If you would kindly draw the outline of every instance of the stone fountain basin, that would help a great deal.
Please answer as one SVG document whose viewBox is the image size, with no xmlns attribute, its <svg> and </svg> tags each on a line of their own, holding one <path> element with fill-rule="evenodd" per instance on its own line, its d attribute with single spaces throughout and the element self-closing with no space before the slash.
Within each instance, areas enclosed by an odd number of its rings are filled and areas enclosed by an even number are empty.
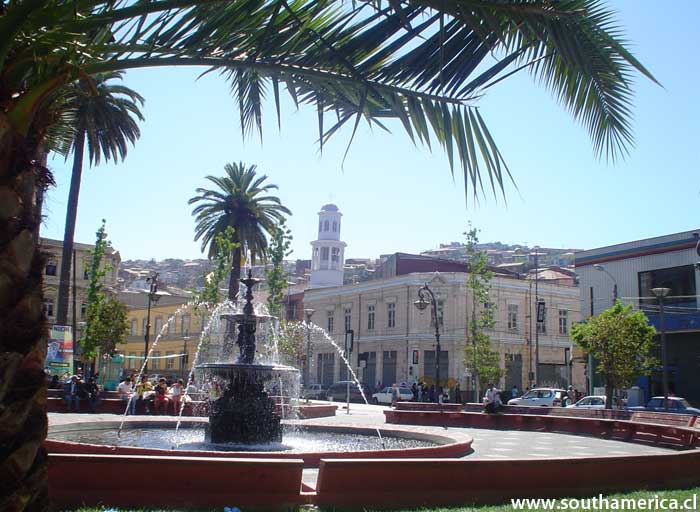
<svg viewBox="0 0 700 512">
<path fill-rule="evenodd" d="M 382 437 L 389 438 L 408 439 L 430 443 L 429 446 L 390 449 L 376 449 L 349 451 L 332 450 L 320 451 L 244 451 L 196 449 L 186 449 L 185 445 L 179 447 L 184 449 L 169 449 L 133 446 L 116 446 L 104 444 L 77 442 L 52 439 L 52 435 L 69 432 L 110 431 L 115 432 L 119 427 L 119 422 L 85 422 L 50 426 L 48 436 L 45 445 L 49 453 L 158 456 L 275 459 L 303 459 L 305 467 L 318 467 L 320 459 L 365 459 L 384 458 L 391 459 L 454 458 L 463 457 L 471 453 L 472 438 L 464 433 L 448 431 L 437 434 L 426 429 L 402 426 L 379 427 Z M 285 427 L 299 426 L 305 432 L 323 434 L 341 434 L 364 435 L 376 439 L 378 431 L 374 428 L 340 424 L 302 423 L 284 421 Z M 177 419 L 155 418 L 146 420 L 133 416 L 125 422 L 124 429 L 175 429 Z M 203 428 L 207 422 L 205 418 L 188 418 L 183 420 L 180 429 Z"/>
</svg>

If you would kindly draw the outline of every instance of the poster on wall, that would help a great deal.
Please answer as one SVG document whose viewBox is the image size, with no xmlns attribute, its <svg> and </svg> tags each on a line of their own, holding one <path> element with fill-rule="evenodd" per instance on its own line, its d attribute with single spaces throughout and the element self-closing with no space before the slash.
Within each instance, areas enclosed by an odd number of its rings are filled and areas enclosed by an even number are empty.
<svg viewBox="0 0 700 512">
<path fill-rule="evenodd" d="M 56 375 L 61 376 L 67 373 L 72 373 L 73 365 L 73 339 L 71 326 L 63 326 L 53 325 L 50 330 L 46 362 L 45 366 L 50 375 Z"/>
</svg>

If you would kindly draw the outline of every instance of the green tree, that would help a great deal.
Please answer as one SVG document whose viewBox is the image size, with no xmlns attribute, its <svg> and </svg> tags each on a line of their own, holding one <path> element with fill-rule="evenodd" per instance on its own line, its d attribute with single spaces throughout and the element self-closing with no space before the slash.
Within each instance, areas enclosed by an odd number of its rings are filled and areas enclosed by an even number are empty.
<svg viewBox="0 0 700 512">
<path fill-rule="evenodd" d="M 226 277 L 230 272 L 233 252 L 241 245 L 233 242 L 234 234 L 234 230 L 231 226 L 227 226 L 224 231 L 216 234 L 215 239 L 216 254 L 212 258 L 214 262 L 214 269 L 204 277 L 204 286 L 202 292 L 197 295 L 198 301 L 213 304 L 221 302 L 222 298 L 220 292 L 221 287 Z"/>
<path fill-rule="evenodd" d="M 596 360 L 596 372 L 603 376 L 606 390 L 606 409 L 612 407 L 614 389 L 628 388 L 637 376 L 648 375 L 659 362 L 651 355 L 656 345 L 654 337 L 656 332 L 655 328 L 649 324 L 644 312 L 632 310 L 632 305 L 624 306 L 617 300 L 613 306 L 600 314 L 590 318 L 585 322 L 575 324 L 572 328 L 572 340 Z"/>
<path fill-rule="evenodd" d="M 106 274 L 112 270 L 110 265 L 103 263 L 105 252 L 109 245 L 105 231 L 105 222 L 104 219 L 96 234 L 95 248 L 91 251 L 92 255 L 89 272 L 89 282 L 87 298 L 86 323 L 84 336 L 79 340 L 84 360 L 89 361 L 95 357 L 98 350 L 103 354 L 113 354 L 116 345 L 124 342 L 128 327 L 126 306 L 117 301 L 114 297 L 108 295 L 103 283 Z"/>
<path fill-rule="evenodd" d="M 224 168 L 226 175 L 222 177 L 209 176 L 205 177 L 218 188 L 213 190 L 202 188 L 195 189 L 198 195 L 191 198 L 187 204 L 196 205 L 192 212 L 197 224 L 195 230 L 195 240 L 202 240 L 202 251 L 208 250 L 208 257 L 213 258 L 218 252 L 216 235 L 222 232 L 228 227 L 234 228 L 232 241 L 236 244 L 233 249 L 228 298 L 235 301 L 238 296 L 242 256 L 247 256 L 253 265 L 258 258 L 266 259 L 268 246 L 266 234 L 272 234 L 285 215 L 291 215 L 290 211 L 284 207 L 276 196 L 266 195 L 269 191 L 277 189 L 277 185 L 272 184 L 262 185 L 267 179 L 266 175 L 256 176 L 256 165 L 247 167 L 242 163 L 225 164 Z"/>
<path fill-rule="evenodd" d="M 268 290 L 268 297 L 267 301 L 269 314 L 281 319 L 283 308 L 284 291 L 288 288 L 287 282 L 288 276 L 283 267 L 284 258 L 291 254 L 290 247 L 292 239 L 291 232 L 286 226 L 285 222 L 283 219 L 272 233 L 269 249 L 269 260 L 272 265 L 271 269 L 266 269 L 265 273 Z"/>
<path fill-rule="evenodd" d="M 480 390 L 485 388 L 490 383 L 497 384 L 505 373 L 501 366 L 499 353 L 492 348 L 490 337 L 486 331 L 493 328 L 495 323 L 494 316 L 495 305 L 490 301 L 490 282 L 493 277 L 493 272 L 488 269 L 488 261 L 486 251 L 478 249 L 478 230 L 473 228 L 470 223 L 466 236 L 468 275 L 466 282 L 466 288 L 471 294 L 471 307 L 467 314 L 467 342 L 465 348 L 465 366 L 471 370 L 476 384 L 475 391 L 475 400 L 479 400 Z"/>
<path fill-rule="evenodd" d="M 306 354 L 306 329 L 303 322 L 282 320 L 279 324 L 278 331 L 278 349 L 282 362 L 300 368 L 302 367 L 303 358 Z"/>
<path fill-rule="evenodd" d="M 0 474 L 8 475 L 0 493 L 0 509 L 48 508 L 46 457 L 42 447 L 46 423 L 43 363 L 48 333 L 42 307 L 41 256 L 38 233 L 42 192 L 52 181 L 51 173 L 42 163 L 46 151 L 55 148 L 50 132 L 65 114 L 60 99 L 66 88 L 81 78 L 99 73 L 147 67 L 189 65 L 220 71 L 231 82 L 244 134 L 256 127 L 261 135 L 263 98 L 272 94 L 279 121 L 281 88 L 297 103 L 316 107 L 321 144 L 350 121 L 353 133 L 362 119 L 381 128 L 391 118 L 415 141 L 428 145 L 438 142 L 452 160 L 458 160 L 473 194 L 485 175 L 496 192 L 511 176 L 476 104 L 486 91 L 517 71 L 528 71 L 588 129 L 595 152 L 613 160 L 624 155 L 631 144 L 632 90 L 636 70 L 653 80 L 651 74 L 625 49 L 622 32 L 610 11 L 598 0 L 572 0 L 553 5 L 549 0 L 518 1 L 466 0 L 462 2 L 403 1 L 388 3 L 314 1 L 290 4 L 279 0 L 212 2 L 197 0 L 148 0 L 124 3 L 87 1 L 75 3 L 18 0 L 4 3 L 0 11 L 0 199 L 0 256 L 0 354 L 0 428 Z M 331 126 L 324 122 L 329 114 L 338 116 Z"/>
<path fill-rule="evenodd" d="M 93 76 L 87 76 L 76 82 L 69 85 L 62 99 L 65 117 L 71 121 L 69 125 L 63 124 L 63 128 L 70 132 L 63 137 L 65 147 L 60 150 L 66 154 L 73 153 L 73 163 L 66 215 L 59 280 L 56 321 L 57 325 L 67 325 L 70 284 L 70 274 L 74 241 L 74 237 L 83 165 L 85 144 L 87 143 L 90 165 L 99 165 L 101 159 L 117 161 L 126 157 L 128 143 L 134 144 L 141 134 L 135 118 L 143 120 L 139 107 L 145 101 L 138 93 L 127 87 L 110 83 L 113 80 L 122 78 L 122 72 L 110 72 Z"/>
</svg>

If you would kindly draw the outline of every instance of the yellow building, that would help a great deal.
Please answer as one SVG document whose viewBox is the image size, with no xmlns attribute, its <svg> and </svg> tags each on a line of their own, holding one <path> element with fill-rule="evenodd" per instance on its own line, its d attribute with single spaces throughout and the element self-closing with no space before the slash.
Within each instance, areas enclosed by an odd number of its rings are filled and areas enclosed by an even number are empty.
<svg viewBox="0 0 700 512">
<path fill-rule="evenodd" d="M 190 298 L 168 295 L 161 295 L 158 302 L 151 305 L 149 340 L 149 351 L 152 351 L 148 366 L 148 373 L 182 378 L 186 377 L 192 364 L 195 351 L 202 331 L 203 313 L 185 305 Z M 124 369 L 129 370 L 139 370 L 143 363 L 148 310 L 147 306 L 148 294 L 144 292 L 121 292 L 118 297 L 127 304 L 129 328 L 125 343 L 117 347 L 118 353 L 124 356 Z M 162 333 L 160 339 L 156 342 L 159 333 Z"/>
</svg>

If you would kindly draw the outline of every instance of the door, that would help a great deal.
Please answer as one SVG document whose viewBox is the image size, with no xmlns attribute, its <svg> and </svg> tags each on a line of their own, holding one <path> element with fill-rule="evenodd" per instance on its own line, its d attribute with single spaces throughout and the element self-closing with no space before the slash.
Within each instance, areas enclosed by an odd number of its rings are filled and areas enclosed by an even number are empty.
<svg viewBox="0 0 700 512">
<path fill-rule="evenodd" d="M 363 371 L 362 382 L 364 384 L 371 390 L 375 389 L 377 383 L 376 380 L 376 352 L 367 352 L 362 355 L 366 361 L 366 365 Z"/>
<path fill-rule="evenodd" d="M 512 390 L 513 386 L 517 386 L 520 391 L 522 388 L 522 354 L 505 354 L 506 372 L 506 385 L 505 389 L 508 394 Z"/>
<path fill-rule="evenodd" d="M 390 386 L 397 382 L 396 378 L 397 360 L 397 351 L 383 351 L 383 359 L 382 378 L 384 386 Z"/>
</svg>

